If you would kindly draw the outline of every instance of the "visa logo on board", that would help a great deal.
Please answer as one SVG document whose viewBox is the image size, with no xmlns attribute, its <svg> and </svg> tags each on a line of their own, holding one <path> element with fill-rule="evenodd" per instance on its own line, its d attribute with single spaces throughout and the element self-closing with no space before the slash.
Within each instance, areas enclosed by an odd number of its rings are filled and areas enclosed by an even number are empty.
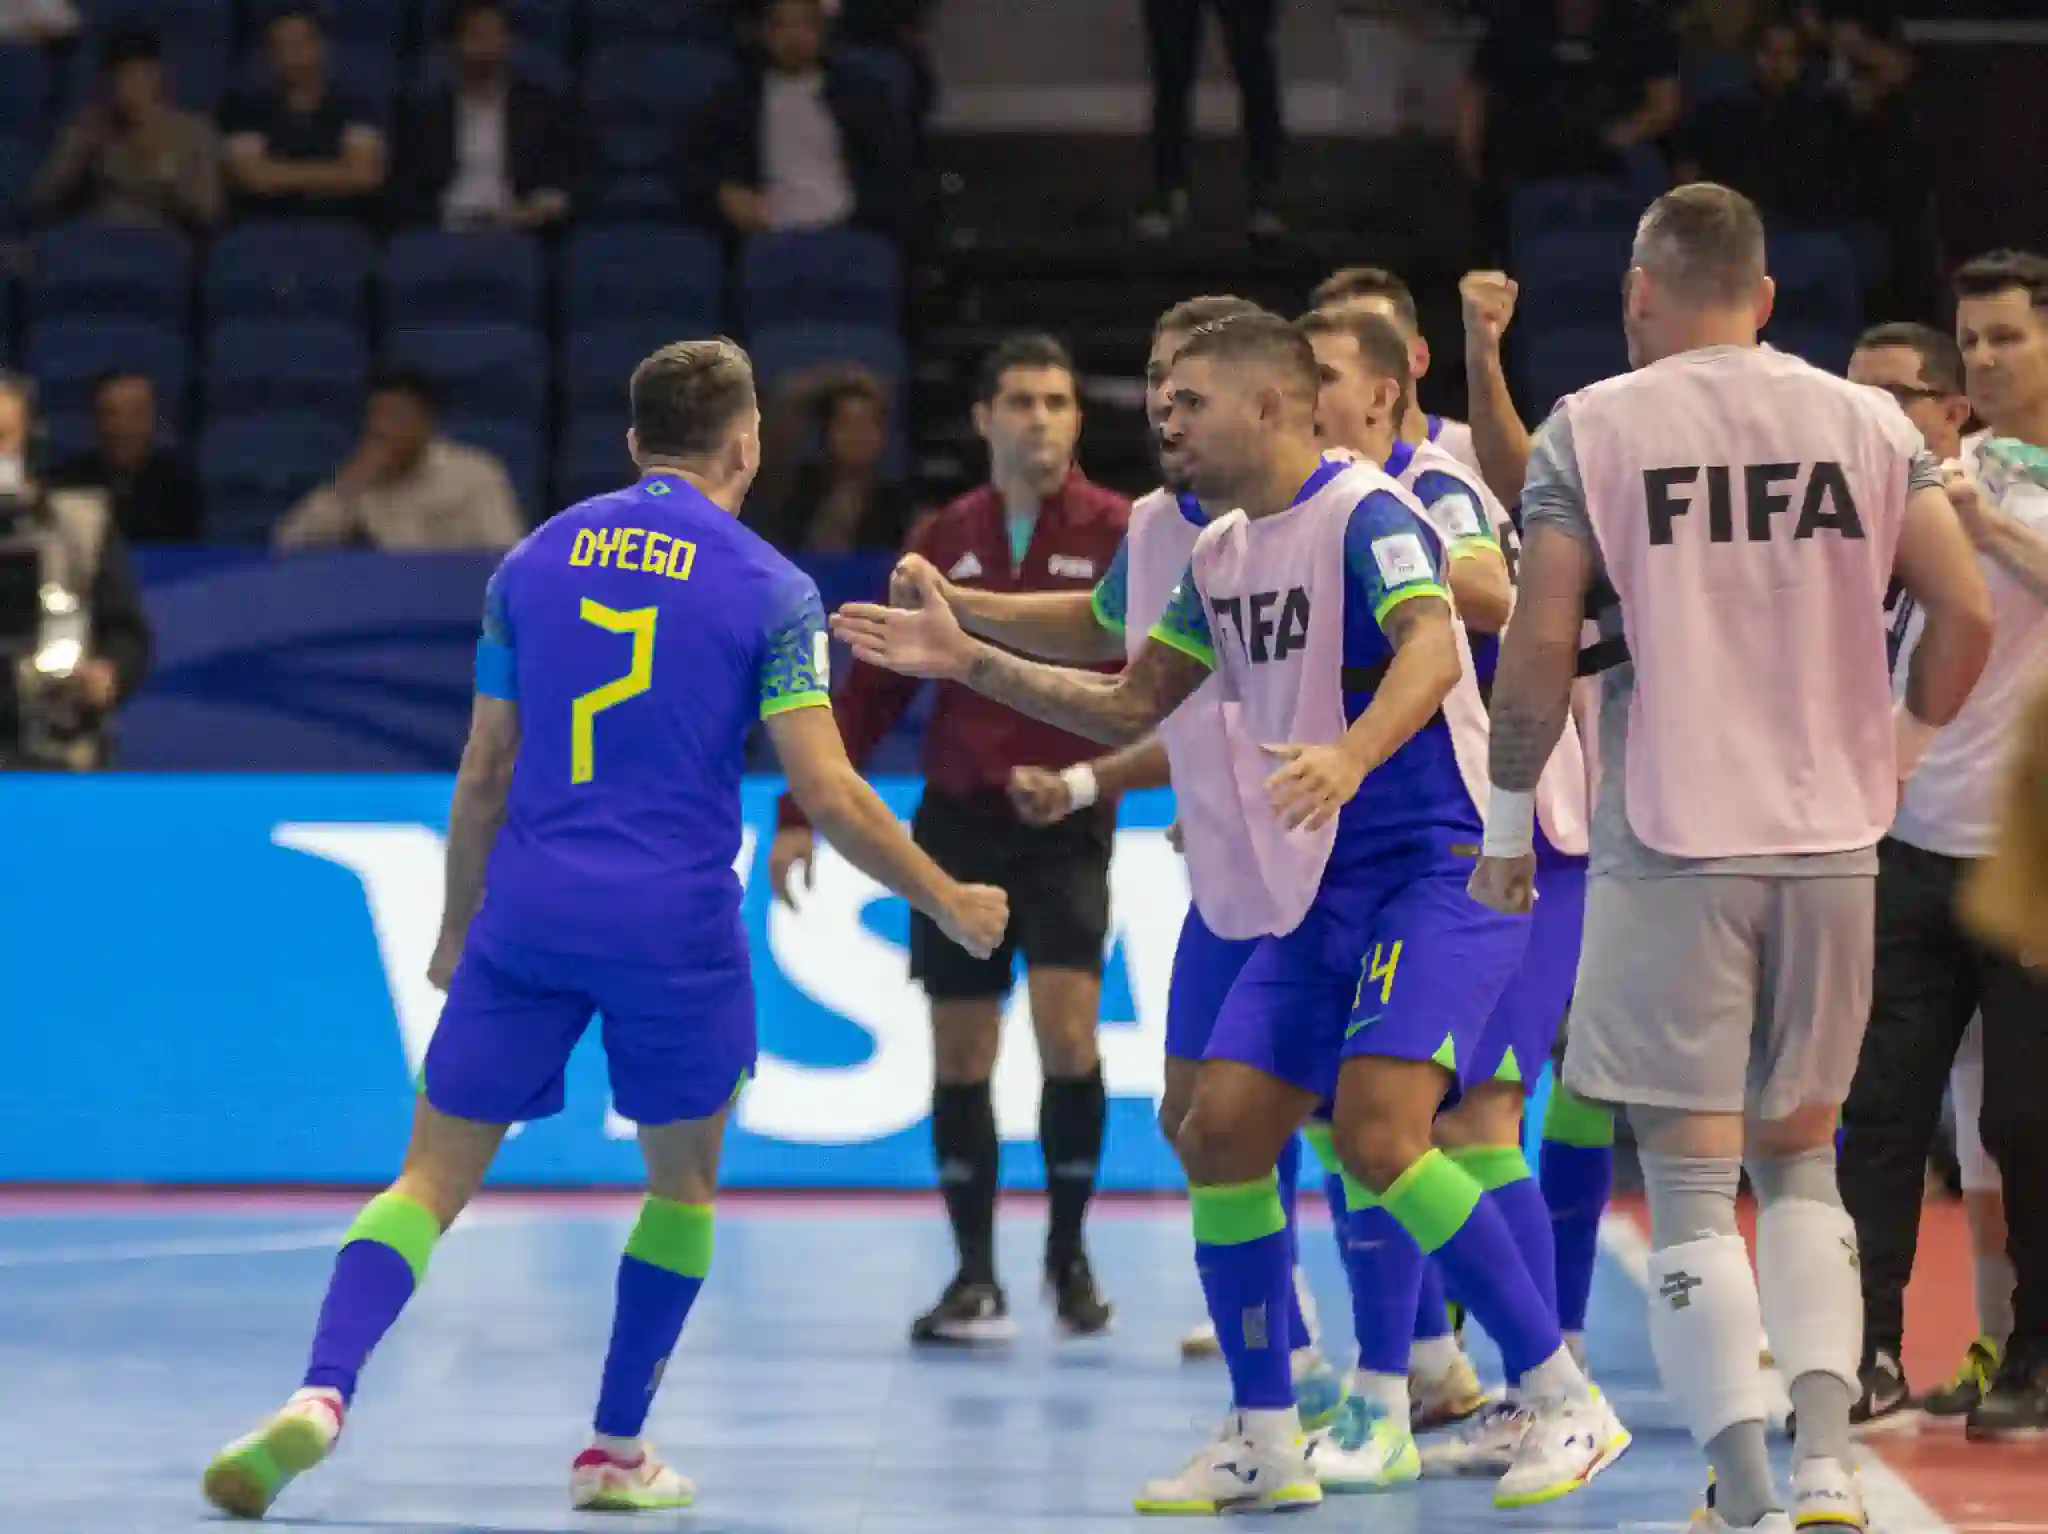
<svg viewBox="0 0 2048 1534">
<path fill-rule="evenodd" d="M 904 949 L 866 926 L 863 912 L 887 892 L 829 848 L 821 845 L 814 884 L 799 911 L 771 901 L 764 929 L 751 922 L 757 965 L 770 963 L 811 1002 L 867 1033 L 872 1047 L 863 1060 L 825 1067 L 776 1056 L 764 1045 L 755 1079 L 739 1102 L 739 1126 L 754 1134 L 795 1144 L 844 1145 L 885 1138 L 920 1123 L 929 1112 L 932 1064 L 927 1004 L 908 974 Z M 273 827 L 273 844 L 347 868 L 362 886 L 408 1068 L 416 1075 L 439 1017 L 443 997 L 425 979 L 443 900 L 445 842 L 439 830 L 419 823 L 285 822 Z M 1122 945 L 1137 1025 L 1106 1027 L 1099 1037 L 1108 1094 L 1157 1101 L 1162 1089 L 1166 1005 L 1171 966 L 1187 901 L 1186 868 L 1160 828 L 1119 830 L 1111 870 L 1112 942 Z M 1035 1139 L 1040 1080 L 1025 988 L 1018 986 L 1008 1003 L 994 1089 L 999 1129 L 1009 1140 Z M 744 886 L 754 866 L 759 832 L 749 825 L 735 867 Z M 605 1132 L 616 1140 L 632 1138 L 632 1125 L 609 1112 Z"/>
</svg>

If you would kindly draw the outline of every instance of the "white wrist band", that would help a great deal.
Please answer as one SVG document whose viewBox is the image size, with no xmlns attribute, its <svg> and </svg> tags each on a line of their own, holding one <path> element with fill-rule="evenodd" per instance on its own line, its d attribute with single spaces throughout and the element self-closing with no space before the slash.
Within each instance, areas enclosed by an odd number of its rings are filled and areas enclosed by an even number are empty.
<svg viewBox="0 0 2048 1534">
<path fill-rule="evenodd" d="M 1894 708 L 1894 727 L 1897 778 L 1902 782 L 1913 775 L 1939 730 L 1938 726 L 1928 724 L 1912 712 L 1902 700 Z"/>
<path fill-rule="evenodd" d="M 1481 853 L 1488 858 L 1517 858 L 1529 854 L 1533 849 L 1535 818 L 1535 793 L 1531 792 L 1513 792 L 1492 784 Z"/>
<path fill-rule="evenodd" d="M 1087 809 L 1098 801 L 1099 787 L 1096 775 L 1092 767 L 1085 763 L 1071 766 L 1063 770 L 1060 775 L 1069 792 L 1072 812 Z"/>
</svg>

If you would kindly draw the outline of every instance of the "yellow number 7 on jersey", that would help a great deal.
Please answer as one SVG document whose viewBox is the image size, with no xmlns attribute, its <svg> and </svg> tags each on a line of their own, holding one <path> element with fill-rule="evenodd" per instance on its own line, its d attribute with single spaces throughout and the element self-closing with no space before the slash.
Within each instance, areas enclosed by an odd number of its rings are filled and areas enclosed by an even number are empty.
<svg viewBox="0 0 2048 1534">
<path fill-rule="evenodd" d="M 579 614 L 582 620 L 610 633 L 631 635 L 633 641 L 629 668 L 625 675 L 572 699 L 571 778 L 573 784 L 587 783 L 594 775 L 594 725 L 597 714 L 650 690 L 658 608 L 617 611 L 584 597 Z"/>
</svg>

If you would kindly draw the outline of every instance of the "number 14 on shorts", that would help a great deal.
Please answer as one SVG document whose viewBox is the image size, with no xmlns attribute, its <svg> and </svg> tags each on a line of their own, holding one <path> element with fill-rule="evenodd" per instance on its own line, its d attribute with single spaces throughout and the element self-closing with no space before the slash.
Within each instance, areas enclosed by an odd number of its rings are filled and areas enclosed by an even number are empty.
<svg viewBox="0 0 2048 1534">
<path fill-rule="evenodd" d="M 1361 977 L 1354 995 L 1353 1012 L 1357 1011 L 1363 1004 L 1369 988 L 1377 986 L 1379 1005 L 1384 1006 L 1389 1004 L 1404 940 L 1397 939 L 1390 944 L 1375 943 L 1362 968 Z"/>
</svg>

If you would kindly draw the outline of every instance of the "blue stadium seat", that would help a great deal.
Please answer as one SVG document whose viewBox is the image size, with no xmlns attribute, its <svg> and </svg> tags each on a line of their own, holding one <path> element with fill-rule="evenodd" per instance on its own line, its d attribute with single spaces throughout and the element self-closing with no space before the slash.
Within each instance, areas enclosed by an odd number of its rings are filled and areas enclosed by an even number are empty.
<svg viewBox="0 0 2048 1534">
<path fill-rule="evenodd" d="M 764 386 L 789 373 L 825 363 L 853 362 L 869 368 L 895 390 L 900 391 L 907 369 L 904 345 L 898 332 L 873 326 L 797 325 L 751 332 L 746 343 L 757 374 Z"/>
<path fill-rule="evenodd" d="M 367 349 L 359 329 L 326 320 L 232 320 L 212 331 L 207 347 L 204 392 L 208 416 L 215 420 L 239 415 L 300 414 L 315 416 L 352 428 L 360 417 L 369 368 Z"/>
<path fill-rule="evenodd" d="M 34 261 L 28 296 L 30 310 L 42 320 L 140 320 L 182 328 L 190 311 L 191 257 L 187 243 L 173 233 L 140 227 L 79 222 L 46 232 L 34 242 Z"/>
<path fill-rule="evenodd" d="M 591 227 L 575 233 L 567 245 L 563 280 L 565 325 L 572 333 L 605 323 L 635 320 L 671 331 L 671 338 L 714 333 L 720 328 L 725 261 L 718 243 L 706 235 L 687 230 Z"/>
<path fill-rule="evenodd" d="M 1644 209 L 1630 182 L 1622 178 L 1564 178 L 1520 184 L 1511 193 L 1510 218 L 1514 241 L 1518 246 L 1534 236 L 1558 232 L 1632 228 Z"/>
<path fill-rule="evenodd" d="M 583 0 L 591 47 L 613 44 L 634 45 L 680 39 L 723 43 L 731 38 L 724 0 Z"/>
<path fill-rule="evenodd" d="M 1538 418 L 1548 413 L 1555 400 L 1601 379 L 1628 371 L 1627 345 L 1617 317 L 1606 324 L 1583 328 L 1558 328 L 1531 332 L 1526 336 L 1522 371 L 1526 392 Z"/>
<path fill-rule="evenodd" d="M 353 447 L 356 433 L 338 423 L 307 417 L 245 417 L 215 422 L 206 432 L 199 448 L 198 465 L 208 498 L 207 537 L 212 542 L 251 543 L 268 541 L 273 528 L 305 494 L 331 478 Z"/>
<path fill-rule="evenodd" d="M 239 225 L 223 235 L 213 247 L 205 278 L 206 307 L 216 324 L 231 318 L 321 319 L 360 325 L 373 248 L 362 230 L 341 223 L 275 221 Z"/>
<path fill-rule="evenodd" d="M 1519 284 L 1518 324 L 1604 326 L 1618 329 L 1621 306 L 1621 283 L 1629 265 L 1633 236 L 1628 229 L 1571 231 L 1533 235 L 1515 246 L 1513 269 Z"/>
<path fill-rule="evenodd" d="M 36 146 L 27 140 L 10 136 L 0 136 L 0 232 L 5 232 L 26 221 L 30 195 L 41 158 Z"/>
<path fill-rule="evenodd" d="M 454 409 L 443 413 L 441 427 L 447 437 L 491 454 L 500 461 L 510 480 L 528 525 L 534 525 L 545 515 L 542 467 L 544 454 L 542 434 L 530 424 L 467 415 Z"/>
<path fill-rule="evenodd" d="M 100 62 L 96 38 L 117 22 L 133 22 L 155 32 L 161 40 L 171 96 L 181 108 L 209 118 L 215 113 L 229 84 L 233 54 L 232 14 L 226 5 L 202 4 L 195 7 L 187 0 L 187 7 L 159 18 L 147 3 L 112 21 L 95 15 L 85 43 L 74 52 L 62 86 L 65 116 L 91 102 L 99 88 Z"/>
<path fill-rule="evenodd" d="M 561 376 L 562 400 L 565 417 L 604 412 L 617 422 L 625 420 L 628 381 L 635 366 L 656 348 L 689 333 L 671 329 L 656 318 L 631 321 L 619 321 L 569 333 L 563 350 Z"/>
<path fill-rule="evenodd" d="M 430 325 L 506 323 L 528 325 L 540 323 L 544 269 L 538 244 L 521 235 L 420 230 L 395 236 L 386 247 L 383 270 L 388 325 L 406 328 Z"/>
<path fill-rule="evenodd" d="M 889 48 L 848 45 L 833 49 L 835 59 L 850 69 L 874 79 L 887 90 L 899 113 L 908 121 L 914 110 L 917 94 L 917 83 L 912 63 L 903 53 Z"/>
<path fill-rule="evenodd" d="M 895 329 L 901 321 L 901 264 L 897 251 L 885 238 L 863 230 L 842 228 L 768 233 L 749 238 L 742 250 L 740 267 L 745 325 L 751 331 L 797 324 L 865 325 Z"/>
<path fill-rule="evenodd" d="M 183 330 L 132 320 L 58 319 L 39 316 L 28 338 L 24 369 L 37 380 L 41 403 L 54 435 L 67 428 L 62 423 L 90 419 L 92 386 L 101 376 L 114 371 L 135 371 L 150 377 L 155 382 L 159 414 L 173 435 L 182 429 L 191 362 Z"/>
<path fill-rule="evenodd" d="M 41 137 L 49 124 L 48 100 L 49 76 L 44 54 L 38 49 L 21 45 L 0 45 L 0 136 L 28 138 Z"/>
<path fill-rule="evenodd" d="M 1790 353 L 1825 371 L 1838 375 L 1845 373 L 1858 331 L 1854 327 L 1838 329 L 1824 326 L 1775 321 L 1764 333 L 1763 339 L 1779 350 Z"/>
<path fill-rule="evenodd" d="M 594 211 L 596 216 L 611 222 L 640 221 L 650 223 L 666 223 L 675 219 L 681 210 L 675 183 L 670 175 L 649 171 L 629 171 L 620 162 L 609 158 L 616 145 L 609 142 L 604 145 L 609 171 Z"/>
<path fill-rule="evenodd" d="M 704 46 L 668 43 L 606 44 L 592 48 L 584 73 L 584 100 L 604 150 L 607 164 L 627 172 L 666 168 L 680 124 L 702 109 L 733 76 L 734 66 L 730 55 Z"/>
<path fill-rule="evenodd" d="M 399 87 L 399 56 L 395 51 L 354 40 L 340 39 L 328 43 L 328 73 L 333 90 L 379 123 L 389 123 Z M 259 33 L 234 71 L 235 89 L 246 95 L 261 95 L 268 91 L 271 77 Z"/>
<path fill-rule="evenodd" d="M 538 430 L 544 416 L 548 385 L 548 357 L 544 339 L 538 331 L 520 326 L 479 324 L 408 328 L 392 331 L 388 337 L 388 361 L 434 379 L 444 395 L 444 409 L 473 417 L 520 422 Z"/>
<path fill-rule="evenodd" d="M 1864 316 L 1857 260 L 1847 240 L 1837 234 L 1814 232 L 1782 232 L 1769 235 L 1769 268 L 1777 287 L 1776 316 L 1799 327 L 1825 327 L 1853 332 L 1860 328 Z"/>
<path fill-rule="evenodd" d="M 560 508 L 631 485 L 636 480 L 636 469 L 627 453 L 622 412 L 614 409 L 610 412 L 577 417 L 563 434 L 554 462 L 554 501 Z"/>
<path fill-rule="evenodd" d="M 347 44 L 378 48 L 388 55 L 397 53 L 404 42 L 409 0 L 335 0 L 316 9 L 331 44 Z M 304 0 L 248 0 L 245 6 L 249 22 L 249 34 L 259 41 L 270 17 L 279 11 L 298 8 Z M 182 0 L 186 4 L 196 4 L 201 0 Z M 139 0 L 146 5 L 154 0 Z"/>
<path fill-rule="evenodd" d="M 566 97 L 575 90 L 576 75 L 562 55 L 521 42 L 514 42 L 512 66 L 515 77 Z M 454 79 L 454 63 L 450 50 L 444 46 L 430 49 L 422 54 L 412 79 L 412 88 L 419 93 L 431 93 L 449 89 Z"/>
</svg>

